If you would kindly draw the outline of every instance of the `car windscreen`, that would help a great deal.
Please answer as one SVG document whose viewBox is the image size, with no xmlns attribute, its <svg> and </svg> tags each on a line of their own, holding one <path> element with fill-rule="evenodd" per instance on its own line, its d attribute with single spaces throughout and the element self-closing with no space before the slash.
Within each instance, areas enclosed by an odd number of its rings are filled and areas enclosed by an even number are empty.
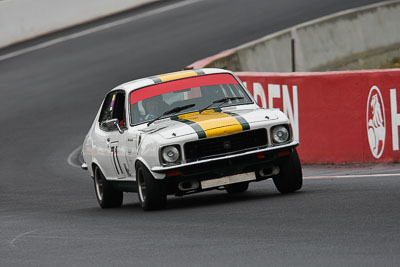
<svg viewBox="0 0 400 267">
<path fill-rule="evenodd" d="M 135 125 L 141 123 L 149 121 L 160 116 L 165 112 L 175 108 L 187 106 L 189 107 L 177 113 L 180 114 L 198 111 L 210 105 L 209 109 L 242 104 L 248 104 L 253 102 L 235 78 L 229 74 L 212 74 L 187 78 L 183 79 L 166 82 L 145 87 L 131 92 L 130 97 L 130 111 L 131 125 Z M 236 98 L 238 99 L 229 100 L 211 105 L 215 101 L 225 98 Z"/>
</svg>

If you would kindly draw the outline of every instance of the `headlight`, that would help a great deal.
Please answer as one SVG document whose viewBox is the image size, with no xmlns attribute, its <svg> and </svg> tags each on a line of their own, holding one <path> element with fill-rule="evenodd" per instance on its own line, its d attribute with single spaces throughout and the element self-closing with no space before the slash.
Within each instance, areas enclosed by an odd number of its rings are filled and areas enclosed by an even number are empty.
<svg viewBox="0 0 400 267">
<path fill-rule="evenodd" d="M 277 144 L 279 144 L 287 142 L 289 139 L 289 133 L 288 129 L 284 126 L 277 126 L 272 129 L 272 141 Z"/>
<path fill-rule="evenodd" d="M 179 150 L 174 146 L 168 146 L 163 148 L 161 154 L 162 154 L 162 158 L 165 162 L 169 163 L 173 163 L 177 161 L 179 158 Z"/>
</svg>

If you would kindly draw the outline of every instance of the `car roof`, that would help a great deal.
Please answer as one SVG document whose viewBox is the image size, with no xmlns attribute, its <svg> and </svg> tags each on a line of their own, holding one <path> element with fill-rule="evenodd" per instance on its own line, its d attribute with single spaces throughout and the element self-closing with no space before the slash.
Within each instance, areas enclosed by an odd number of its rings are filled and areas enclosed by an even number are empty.
<svg viewBox="0 0 400 267">
<path fill-rule="evenodd" d="M 186 70 L 175 72 L 157 75 L 139 79 L 130 81 L 117 86 L 110 91 L 123 90 L 127 93 L 145 87 L 152 85 L 185 78 L 199 76 L 211 74 L 225 73 L 234 74 L 230 71 L 221 69 L 213 68 L 205 68 L 201 69 Z"/>
</svg>

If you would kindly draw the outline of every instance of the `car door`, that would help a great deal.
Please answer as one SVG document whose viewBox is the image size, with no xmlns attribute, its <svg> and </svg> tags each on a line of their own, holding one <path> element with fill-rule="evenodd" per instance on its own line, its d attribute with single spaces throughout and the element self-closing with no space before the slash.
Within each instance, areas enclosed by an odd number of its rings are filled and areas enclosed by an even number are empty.
<svg viewBox="0 0 400 267">
<path fill-rule="evenodd" d="M 97 137 L 98 137 L 97 143 L 98 151 L 100 151 L 98 159 L 105 176 L 109 179 L 123 179 L 130 175 L 130 174 L 126 159 L 126 136 L 127 132 L 125 108 L 125 93 L 122 91 L 114 91 L 107 95 L 103 105 L 99 120 Z M 118 126 L 109 122 L 116 119 Z"/>
</svg>

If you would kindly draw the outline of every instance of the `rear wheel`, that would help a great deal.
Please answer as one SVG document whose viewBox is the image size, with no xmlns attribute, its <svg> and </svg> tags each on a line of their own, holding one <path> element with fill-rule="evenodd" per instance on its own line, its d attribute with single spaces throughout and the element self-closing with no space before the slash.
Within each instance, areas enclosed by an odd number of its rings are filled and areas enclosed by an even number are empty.
<svg viewBox="0 0 400 267">
<path fill-rule="evenodd" d="M 122 205 L 123 201 L 123 192 L 117 190 L 113 188 L 110 182 L 106 180 L 99 167 L 96 166 L 94 172 L 94 185 L 95 189 L 96 197 L 101 208 L 110 208 L 119 207 Z"/>
<path fill-rule="evenodd" d="M 166 207 L 167 194 L 165 182 L 164 180 L 158 180 L 154 178 L 150 172 L 142 163 L 138 163 L 136 170 L 136 175 L 138 190 L 138 196 L 141 207 L 146 211 L 153 210 L 162 209 Z"/>
<path fill-rule="evenodd" d="M 289 156 L 281 158 L 279 164 L 280 172 L 277 176 L 273 177 L 274 184 L 279 192 L 283 194 L 287 193 L 291 193 L 300 189 L 301 189 L 303 181 L 302 171 L 300 161 L 296 149 L 294 149 Z"/>
<path fill-rule="evenodd" d="M 243 183 L 238 183 L 225 186 L 225 190 L 230 194 L 241 193 L 246 192 L 249 186 L 249 183 L 247 182 L 241 182 Z"/>
</svg>

